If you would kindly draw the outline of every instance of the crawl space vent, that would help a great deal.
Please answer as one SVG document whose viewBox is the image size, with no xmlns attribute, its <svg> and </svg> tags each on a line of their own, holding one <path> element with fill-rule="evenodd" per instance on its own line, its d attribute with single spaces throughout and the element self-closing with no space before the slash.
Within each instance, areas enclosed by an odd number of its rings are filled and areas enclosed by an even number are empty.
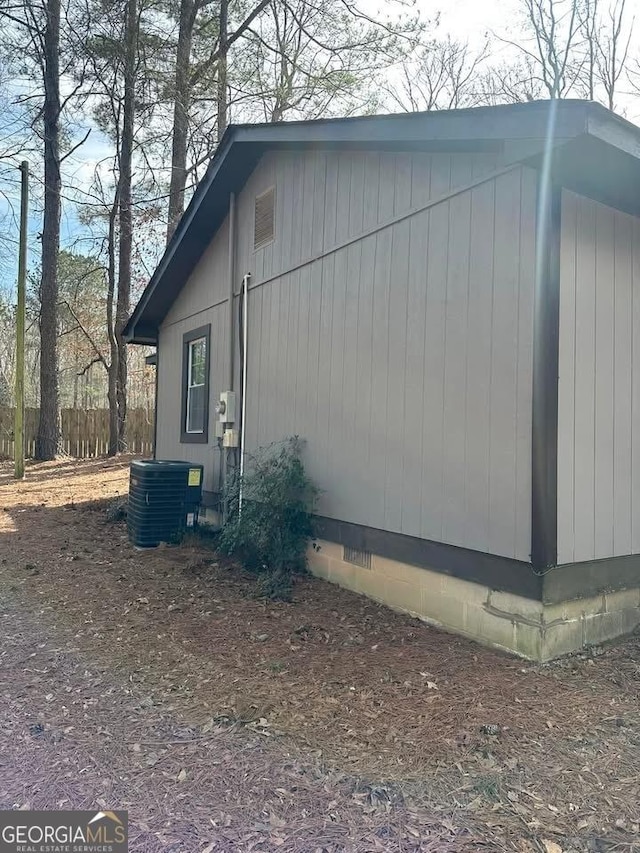
<svg viewBox="0 0 640 853">
<path fill-rule="evenodd" d="M 275 188 L 271 188 L 255 198 L 254 242 L 254 250 L 258 249 L 270 242 L 274 238 L 275 216 Z"/>
<path fill-rule="evenodd" d="M 343 549 L 343 557 L 344 561 L 361 567 L 367 569 L 371 569 L 371 552 L 352 548 L 344 546 Z"/>
</svg>

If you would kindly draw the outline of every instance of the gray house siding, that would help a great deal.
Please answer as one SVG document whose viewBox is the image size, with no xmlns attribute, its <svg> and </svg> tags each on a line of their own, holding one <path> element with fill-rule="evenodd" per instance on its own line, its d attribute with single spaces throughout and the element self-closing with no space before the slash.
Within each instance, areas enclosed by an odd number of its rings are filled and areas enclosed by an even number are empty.
<svg viewBox="0 0 640 853">
<path fill-rule="evenodd" d="M 156 455 L 158 459 L 177 459 L 204 465 L 204 479 L 203 488 L 207 491 L 215 491 L 218 487 L 220 467 L 220 452 L 216 443 L 213 430 L 215 414 L 213 409 L 225 382 L 225 367 L 227 355 L 227 332 L 224 309 L 212 308 L 191 317 L 162 327 L 159 335 L 157 432 L 156 437 Z M 210 345 L 211 349 L 209 409 L 209 444 L 180 443 L 181 423 L 182 354 L 184 333 L 211 323 Z"/>
<path fill-rule="evenodd" d="M 237 270 L 251 271 L 255 284 L 279 274 L 295 264 L 308 260 L 365 231 L 448 191 L 496 169 L 500 165 L 495 153 L 466 154 L 342 151 L 292 151 L 267 153 L 247 182 L 238 200 Z M 257 251 L 253 251 L 253 221 L 255 196 L 272 186 L 276 187 L 276 225 L 274 242 Z"/>
<path fill-rule="evenodd" d="M 530 554 L 532 333 L 535 248 L 536 172 L 518 166 L 374 234 L 356 239 L 369 229 L 500 170 L 495 154 L 440 154 L 343 151 L 271 153 L 263 158 L 238 197 L 236 279 L 250 271 L 247 451 L 296 433 L 306 440 L 306 463 L 322 492 L 318 512 L 329 517 L 529 561 Z M 215 488 L 217 450 L 211 433 L 209 448 L 179 444 L 180 345 L 187 328 L 212 322 L 211 413 L 225 373 L 226 343 L 224 290 L 227 266 L 227 235 L 219 235 L 176 300 L 160 331 L 158 456 L 208 460 L 205 489 Z M 276 191 L 275 240 L 253 252 L 254 197 L 273 185 Z"/>
<path fill-rule="evenodd" d="M 162 326 L 164 330 L 175 323 L 197 315 L 227 300 L 228 290 L 228 217 L 217 232 L 185 285 L 167 313 Z"/>
<path fill-rule="evenodd" d="M 640 430 L 640 219 L 569 192 L 564 192 L 562 211 L 558 439 L 558 563 L 584 561 L 640 553 L 640 454 L 632 452 Z"/>
<path fill-rule="evenodd" d="M 246 195 L 246 203 L 270 184 L 277 187 L 276 239 L 269 249 L 256 253 L 249 313 L 249 384 L 247 398 L 247 446 L 249 450 L 294 433 L 306 438 L 308 470 L 323 491 L 318 512 L 329 517 L 526 560 L 530 553 L 531 479 L 532 296 L 535 259 L 535 172 L 519 169 L 474 188 L 405 221 L 332 252 L 335 245 L 496 168 L 493 157 L 349 153 L 338 155 L 277 154 Z M 278 277 L 274 269 L 298 264 L 299 268 Z M 253 269 L 247 247 L 240 268 Z M 291 254 L 283 257 L 279 239 L 291 244 Z"/>
<path fill-rule="evenodd" d="M 213 432 L 215 404 L 226 380 L 226 372 L 228 359 L 226 311 L 227 301 L 228 223 L 225 222 L 202 257 L 194 272 L 169 311 L 159 331 L 158 346 L 158 384 L 156 450 L 157 457 L 167 459 L 183 459 L 204 465 L 204 490 L 213 491 L 218 487 L 220 468 L 220 454 Z M 211 348 L 209 400 L 209 444 L 184 444 L 180 443 L 183 334 L 191 330 L 211 324 L 210 344 Z"/>
</svg>

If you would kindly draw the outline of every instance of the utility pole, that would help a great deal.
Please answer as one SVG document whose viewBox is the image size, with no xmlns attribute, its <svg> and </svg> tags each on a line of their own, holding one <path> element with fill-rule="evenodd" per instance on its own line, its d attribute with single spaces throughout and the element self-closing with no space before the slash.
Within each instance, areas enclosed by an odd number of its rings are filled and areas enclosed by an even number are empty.
<svg viewBox="0 0 640 853">
<path fill-rule="evenodd" d="M 14 460 L 15 464 L 14 475 L 16 479 L 22 479 L 24 475 L 24 367 L 25 359 L 25 313 L 26 291 L 27 246 L 28 200 L 29 164 L 23 160 L 20 165 L 21 177 L 21 203 L 17 297 L 16 336 L 16 364 L 15 397 L 14 452 Z"/>
</svg>

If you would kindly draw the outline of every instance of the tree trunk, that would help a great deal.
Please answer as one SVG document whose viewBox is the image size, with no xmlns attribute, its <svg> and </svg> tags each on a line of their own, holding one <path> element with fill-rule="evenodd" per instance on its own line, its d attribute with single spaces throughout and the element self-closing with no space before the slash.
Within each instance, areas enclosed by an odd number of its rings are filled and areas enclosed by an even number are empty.
<svg viewBox="0 0 640 853">
<path fill-rule="evenodd" d="M 190 60 L 193 32 L 196 15 L 196 5 L 194 0 L 182 0 L 180 8 L 179 29 L 176 60 L 171 172 L 168 209 L 167 242 L 170 240 L 184 210 L 188 128 L 188 120 L 191 97 Z"/>
<path fill-rule="evenodd" d="M 181 0 L 176 65 L 174 103 L 174 115 L 172 133 L 172 157 L 167 234 L 167 243 L 171 238 L 184 210 L 189 115 L 194 79 L 194 70 L 190 63 L 193 34 L 199 8 L 209 4 L 193 0 Z M 227 59 L 230 47 L 246 30 L 272 0 L 262 0 L 252 9 L 243 22 L 230 36 L 228 30 L 229 0 L 220 0 L 218 48 L 196 72 L 212 69 L 214 62 L 217 67 L 216 99 L 217 103 L 217 135 L 219 140 L 226 129 L 228 121 L 227 78 Z"/>
<path fill-rule="evenodd" d="M 79 390 L 79 359 L 77 334 L 74 334 L 74 367 L 73 390 L 73 406 L 74 410 L 78 408 Z"/>
<path fill-rule="evenodd" d="M 217 137 L 219 142 L 228 124 L 227 79 L 227 67 L 228 45 L 229 34 L 228 33 L 228 0 L 220 0 L 219 25 L 219 44 L 220 56 L 218 60 L 217 89 Z"/>
<path fill-rule="evenodd" d="M 42 243 L 42 271 L 40 295 L 40 389 L 40 409 L 36 448 L 36 458 L 42 460 L 54 459 L 60 448 L 60 423 L 58 378 L 57 327 L 58 281 L 57 266 L 59 247 L 61 202 L 60 139 L 59 45 L 60 41 L 60 0 L 48 0 L 46 7 L 47 18 L 44 39 L 43 72 L 44 88 L 43 120 L 44 136 L 44 209 Z"/>
<path fill-rule="evenodd" d="M 124 436 L 127 408 L 127 345 L 123 336 L 123 331 L 130 313 L 131 272 L 132 260 L 132 159 L 134 140 L 136 59 L 138 36 L 138 19 L 137 0 L 127 0 L 125 23 L 125 52 L 123 108 L 123 125 L 121 145 L 119 187 L 119 238 L 118 281 L 115 324 L 115 335 L 118 354 L 117 363 L 116 392 L 118 423 L 118 450 L 125 450 Z"/>
</svg>

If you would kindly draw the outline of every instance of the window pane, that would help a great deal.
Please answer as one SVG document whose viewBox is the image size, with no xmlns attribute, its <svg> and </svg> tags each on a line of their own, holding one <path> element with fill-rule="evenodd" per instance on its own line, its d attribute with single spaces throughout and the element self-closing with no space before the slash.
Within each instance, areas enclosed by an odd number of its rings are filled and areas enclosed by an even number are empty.
<svg viewBox="0 0 640 853">
<path fill-rule="evenodd" d="M 187 432 L 204 432 L 205 385 L 200 385 L 189 388 L 188 392 L 187 411 Z"/>
<path fill-rule="evenodd" d="M 189 385 L 203 385 L 205 381 L 206 346 L 206 342 L 204 338 L 190 343 L 190 354 L 191 352 Z"/>
</svg>

